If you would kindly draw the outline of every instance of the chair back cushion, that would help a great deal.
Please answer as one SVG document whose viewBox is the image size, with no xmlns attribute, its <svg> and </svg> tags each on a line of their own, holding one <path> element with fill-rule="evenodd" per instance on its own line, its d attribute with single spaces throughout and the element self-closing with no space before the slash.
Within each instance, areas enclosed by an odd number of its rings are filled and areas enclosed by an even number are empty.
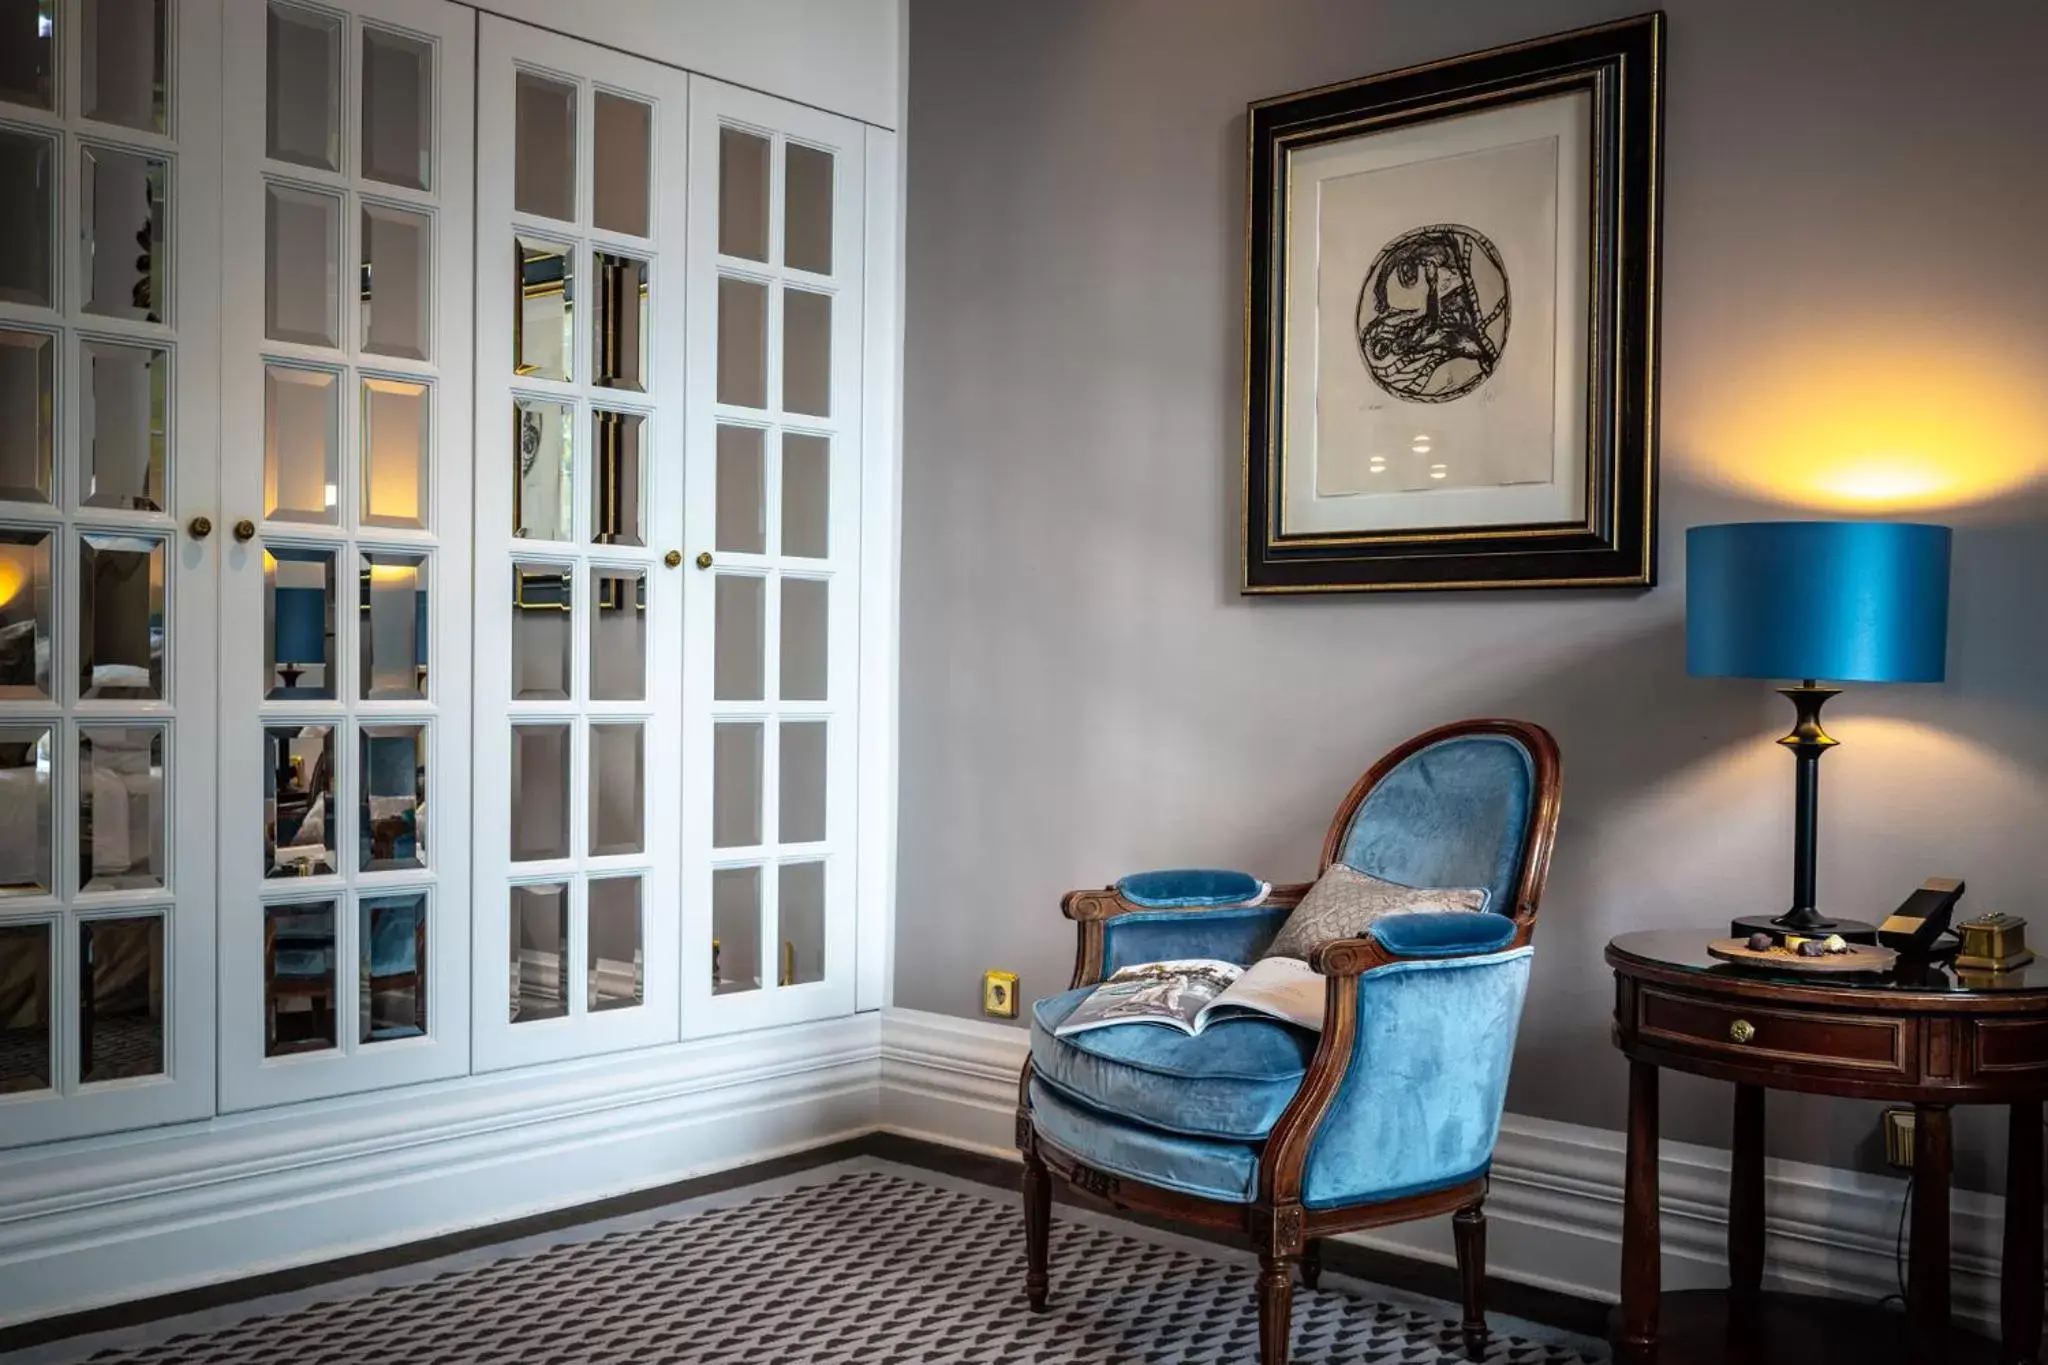
<svg viewBox="0 0 2048 1365">
<path fill-rule="evenodd" d="M 1535 783 L 1535 760 L 1519 740 L 1503 734 L 1468 734 L 1447 738 L 1412 753 L 1384 775 L 1364 797 L 1343 835 L 1336 860 L 1378 878 L 1409 887 L 1485 887 L 1490 911 L 1514 916 L 1517 878 L 1527 837 Z"/>
<path fill-rule="evenodd" d="M 1485 909 L 1491 893 L 1482 888 L 1413 889 L 1382 880 L 1336 862 L 1328 867 L 1299 903 L 1262 956 L 1307 958 L 1313 949 L 1337 940 L 1361 937 L 1382 918 L 1433 912 L 1470 912 Z"/>
</svg>

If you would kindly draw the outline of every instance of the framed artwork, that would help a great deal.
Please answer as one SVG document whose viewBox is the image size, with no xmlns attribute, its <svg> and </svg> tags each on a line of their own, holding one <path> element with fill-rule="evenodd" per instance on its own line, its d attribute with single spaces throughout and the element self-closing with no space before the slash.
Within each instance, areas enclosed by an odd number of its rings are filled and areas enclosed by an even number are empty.
<svg viewBox="0 0 2048 1365">
<path fill-rule="evenodd" d="M 1246 444 L 1242 588 L 1249 593 L 1553 587 L 1648 587 L 1654 583 L 1657 455 L 1657 335 L 1663 16 L 1651 15 L 1255 103 L 1249 109 Z"/>
</svg>

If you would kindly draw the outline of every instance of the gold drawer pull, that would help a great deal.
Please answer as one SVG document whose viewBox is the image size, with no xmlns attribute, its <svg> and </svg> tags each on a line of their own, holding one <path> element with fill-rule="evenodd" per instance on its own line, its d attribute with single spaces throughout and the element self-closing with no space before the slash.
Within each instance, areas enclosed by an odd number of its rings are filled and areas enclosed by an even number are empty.
<svg viewBox="0 0 2048 1365">
<path fill-rule="evenodd" d="M 1745 1044 L 1751 1041 L 1755 1035 L 1755 1027 L 1746 1020 L 1737 1019 L 1729 1025 L 1729 1036 L 1734 1043 Z"/>
</svg>

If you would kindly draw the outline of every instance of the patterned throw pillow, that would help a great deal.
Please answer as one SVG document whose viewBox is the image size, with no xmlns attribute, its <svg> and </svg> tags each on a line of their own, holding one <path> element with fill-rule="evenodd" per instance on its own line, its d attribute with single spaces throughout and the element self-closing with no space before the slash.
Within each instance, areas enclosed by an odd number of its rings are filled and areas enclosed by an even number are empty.
<svg viewBox="0 0 2048 1365">
<path fill-rule="evenodd" d="M 1313 949 L 1329 942 L 1362 936 L 1370 924 L 1384 915 L 1416 912 L 1481 911 L 1490 895 L 1485 889 L 1415 889 L 1377 878 L 1340 863 L 1333 863 L 1304 896 L 1263 956 L 1306 958 Z"/>
</svg>

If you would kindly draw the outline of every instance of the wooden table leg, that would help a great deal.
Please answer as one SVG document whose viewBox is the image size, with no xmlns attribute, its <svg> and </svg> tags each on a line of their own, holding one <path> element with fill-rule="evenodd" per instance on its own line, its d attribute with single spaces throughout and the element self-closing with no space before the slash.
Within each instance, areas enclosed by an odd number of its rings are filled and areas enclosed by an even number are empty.
<svg viewBox="0 0 2048 1365">
<path fill-rule="evenodd" d="M 2043 1327 L 2043 1102 L 2038 1099 L 2010 1105 L 2000 1312 L 2003 1362 L 2007 1365 L 2038 1365 Z"/>
<path fill-rule="evenodd" d="M 1952 1159 L 1951 1109 L 1946 1105 L 1916 1104 L 1910 1256 L 1908 1286 L 1909 1327 L 1922 1352 L 1916 1359 L 1940 1360 L 1946 1338 L 1950 1312 L 1950 1179 Z"/>
<path fill-rule="evenodd" d="M 1727 1252 L 1732 1294 L 1739 1300 L 1748 1299 L 1752 1305 L 1760 1292 L 1765 1251 L 1765 1193 L 1764 1170 L 1765 1094 L 1760 1085 L 1736 1084 L 1735 1094 Z"/>
<path fill-rule="evenodd" d="M 1630 1061 L 1629 1122 L 1626 1163 L 1625 1208 L 1622 1241 L 1622 1358 L 1634 1362 L 1650 1362 L 1655 1356 L 1661 1286 L 1658 1169 L 1659 1122 L 1658 1111 L 1658 1069 L 1652 1063 Z"/>
</svg>

